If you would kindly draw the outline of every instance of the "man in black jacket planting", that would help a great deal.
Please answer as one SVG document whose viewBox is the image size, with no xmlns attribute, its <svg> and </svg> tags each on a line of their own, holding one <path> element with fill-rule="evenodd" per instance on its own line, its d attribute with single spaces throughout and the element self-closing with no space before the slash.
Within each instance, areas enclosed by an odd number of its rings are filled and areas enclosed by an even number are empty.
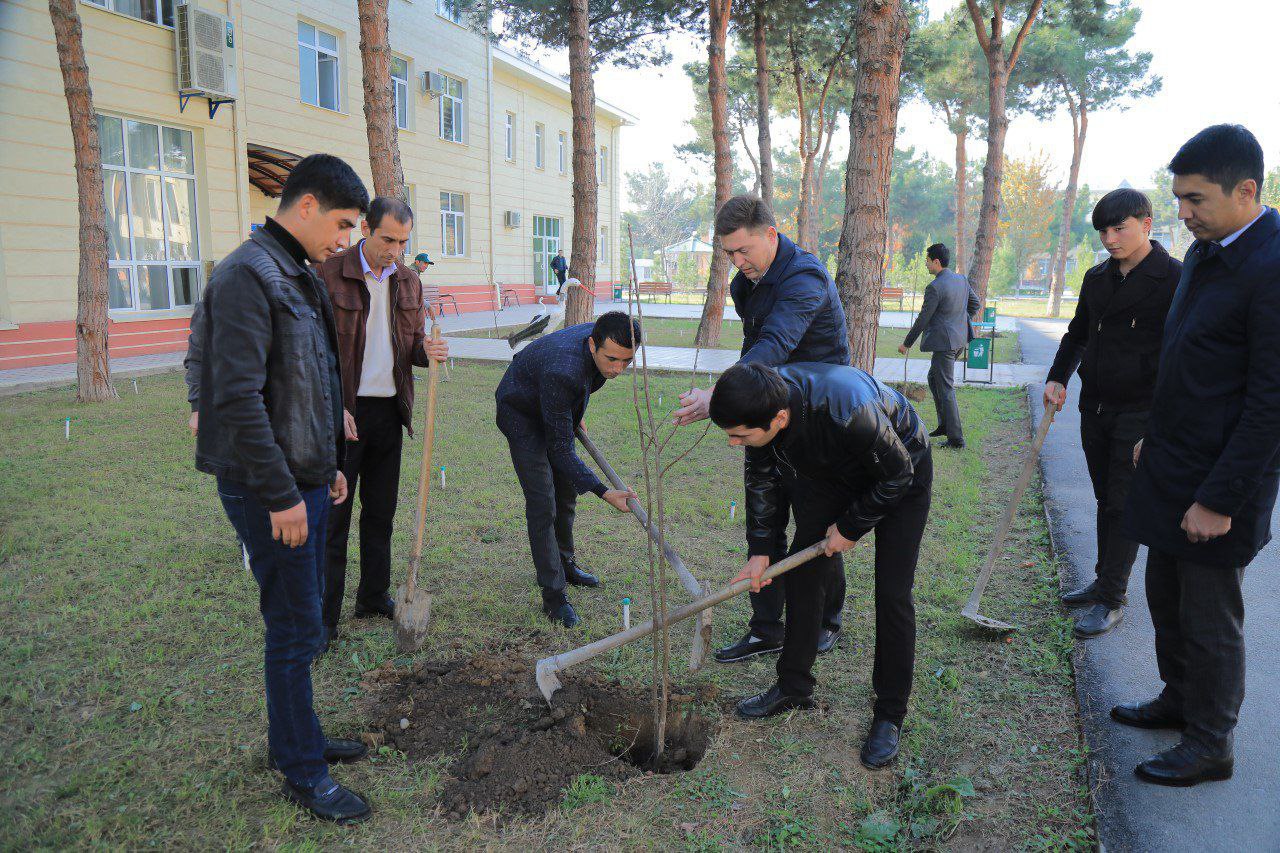
<svg viewBox="0 0 1280 853">
<path fill-rule="evenodd" d="M 911 689 L 916 633 L 912 590 L 920 543 L 929 513 L 933 464 L 926 427 L 905 397 L 855 367 L 811 363 L 771 367 L 750 362 L 732 367 L 717 382 L 710 404 L 710 418 L 727 433 L 730 445 L 754 449 L 746 464 L 748 561 L 735 580 L 750 579 L 756 591 L 772 556 L 782 495 L 789 495 L 796 522 L 792 554 L 826 538 L 826 554 L 790 571 L 786 576 L 786 630 L 775 686 L 738 704 L 737 712 L 745 718 L 764 718 L 794 708 L 811 708 L 815 680 L 811 670 L 817 653 L 824 603 L 844 571 L 840 554 L 853 548 L 866 533 L 876 531 L 875 576 L 876 639 L 873 684 L 876 696 L 873 720 L 861 753 L 862 764 L 872 769 L 884 768 L 897 756 L 900 729 Z"/>
<path fill-rule="evenodd" d="M 1093 209 L 1092 223 L 1111 259 L 1085 272 L 1077 309 L 1059 348 L 1044 389 L 1044 405 L 1063 406 L 1071 373 L 1078 372 L 1081 380 L 1080 403 L 1081 442 L 1097 502 L 1095 579 L 1084 587 L 1067 593 L 1061 598 L 1067 605 L 1086 605 L 1090 608 L 1075 624 L 1075 635 L 1086 638 L 1106 634 L 1122 621 L 1129 577 L 1139 545 L 1121 533 L 1120 522 L 1133 473 L 1132 448 L 1145 432 L 1160 356 L 1160 344 L 1166 317 L 1183 266 L 1150 238 L 1152 211 L 1149 199 L 1136 189 L 1124 188 L 1107 193 Z"/>
</svg>

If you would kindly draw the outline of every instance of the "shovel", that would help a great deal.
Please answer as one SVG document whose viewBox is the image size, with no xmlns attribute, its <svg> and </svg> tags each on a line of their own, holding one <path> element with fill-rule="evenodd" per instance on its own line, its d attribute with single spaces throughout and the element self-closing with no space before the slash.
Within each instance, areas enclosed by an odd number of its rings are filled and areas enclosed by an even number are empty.
<svg viewBox="0 0 1280 853">
<path fill-rule="evenodd" d="M 995 564 L 1001 555 L 1023 495 L 1033 473 L 1037 459 L 1056 413 L 1055 406 L 1046 406 L 1046 411 L 1036 432 L 1027 458 L 1020 476 L 1014 487 L 1012 495 L 991 545 L 974 588 L 962 611 L 962 615 L 981 626 L 1000 631 L 1017 630 L 1017 626 L 978 613 L 979 602 L 994 570 Z"/>
<path fill-rule="evenodd" d="M 403 653 L 416 652 L 424 644 L 430 619 L 431 596 L 417 589 L 418 574 L 423 545 L 427 501 L 429 492 L 437 394 L 440 366 L 438 361 L 431 359 L 429 364 L 424 443 L 419 483 L 419 495 L 416 520 L 416 534 L 410 561 L 407 583 L 397 589 L 394 612 L 395 633 L 398 650 Z M 441 338 L 440 330 L 433 317 L 432 340 L 438 343 Z"/>
<path fill-rule="evenodd" d="M 676 572 L 687 592 L 696 599 L 707 594 L 711 591 L 695 578 L 650 520 L 637 499 L 629 499 L 628 508 L 655 544 L 659 545 L 666 560 Z M 705 661 L 706 652 L 711 640 L 712 624 L 712 614 L 709 608 L 700 617 L 695 629 L 691 650 L 689 668 L 691 672 L 698 671 Z M 606 459 L 585 430 L 579 427 L 576 435 L 589 454 L 604 473 L 615 490 L 630 491 Z"/>
<path fill-rule="evenodd" d="M 539 689 L 550 706 L 554 692 L 563 687 L 557 674 L 569 667 L 585 662 L 615 648 L 645 637 L 657 630 L 675 624 L 723 602 L 751 588 L 751 582 L 745 579 L 668 612 L 665 620 L 651 620 L 570 651 L 539 660 L 536 665 L 536 678 Z M 772 579 L 822 554 L 827 543 L 823 540 L 772 565 L 764 572 L 762 579 Z"/>
</svg>

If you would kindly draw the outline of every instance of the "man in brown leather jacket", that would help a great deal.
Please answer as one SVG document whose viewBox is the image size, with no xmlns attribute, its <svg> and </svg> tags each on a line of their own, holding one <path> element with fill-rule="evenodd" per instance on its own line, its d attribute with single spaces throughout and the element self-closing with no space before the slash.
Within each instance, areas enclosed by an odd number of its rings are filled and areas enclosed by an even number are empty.
<svg viewBox="0 0 1280 853">
<path fill-rule="evenodd" d="M 355 246 L 328 259 L 318 270 L 333 303 L 342 381 L 346 453 L 343 469 L 352 493 L 360 486 L 360 581 L 356 596 L 355 616 L 393 617 L 394 607 L 390 594 L 391 536 L 397 500 L 404 428 L 412 432 L 413 366 L 428 366 L 430 358 L 447 359 L 447 343 L 432 344 L 426 336 L 427 310 L 418 273 L 401 262 L 413 229 L 414 215 L 410 207 L 396 198 L 376 197 L 362 225 L 363 239 Z M 335 635 L 343 598 L 352 500 L 331 514 L 327 537 L 323 617 L 325 628 L 324 649 Z"/>
</svg>

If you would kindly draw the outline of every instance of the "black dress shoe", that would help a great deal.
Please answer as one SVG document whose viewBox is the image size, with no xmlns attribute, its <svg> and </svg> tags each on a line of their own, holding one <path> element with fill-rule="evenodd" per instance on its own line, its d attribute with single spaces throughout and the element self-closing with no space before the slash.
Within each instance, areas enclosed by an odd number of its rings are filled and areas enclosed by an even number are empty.
<svg viewBox="0 0 1280 853">
<path fill-rule="evenodd" d="M 323 755 L 325 761 L 329 764 L 354 762 L 366 756 L 369 748 L 361 741 L 347 739 L 326 739 Z M 280 771 L 274 756 L 268 752 L 268 765 L 272 770 Z"/>
<path fill-rule="evenodd" d="M 306 809 L 318 818 L 342 824 L 358 823 L 366 819 L 371 815 L 372 809 L 363 797 L 327 778 L 314 789 L 302 788 L 285 779 L 283 791 L 286 798 Z"/>
<path fill-rule="evenodd" d="M 1190 787 L 1206 781 L 1222 781 L 1232 778 L 1234 763 L 1233 756 L 1215 757 L 1204 756 L 1183 741 L 1175 746 L 1156 755 L 1139 764 L 1135 769 L 1135 773 L 1140 779 L 1155 784 L 1177 787 Z"/>
<path fill-rule="evenodd" d="M 1060 597 L 1061 602 L 1067 606 L 1084 606 L 1099 603 L 1096 581 L 1090 583 L 1085 586 L 1062 594 Z"/>
<path fill-rule="evenodd" d="M 394 601 L 389 594 L 384 594 L 379 597 L 369 601 L 357 602 L 354 611 L 354 617 L 362 617 L 377 616 L 389 619 L 394 618 Z"/>
<path fill-rule="evenodd" d="M 554 623 L 560 624 L 567 628 L 575 628 L 581 620 L 567 598 L 562 595 L 550 601 L 544 600 L 543 609 L 544 614 Z"/>
<path fill-rule="evenodd" d="M 948 439 L 939 445 L 941 448 L 955 449 L 963 449 L 966 447 L 966 443 L 962 440 L 956 440 Z"/>
<path fill-rule="evenodd" d="M 860 761 L 867 768 L 873 770 L 882 769 L 892 763 L 899 753 L 900 728 L 889 720 L 875 719 L 860 752 Z"/>
<path fill-rule="evenodd" d="M 782 641 L 759 638 L 748 632 L 743 638 L 736 643 L 722 648 L 715 652 L 715 658 L 718 662 L 727 663 L 742 661 L 761 655 L 779 653 L 782 649 Z"/>
<path fill-rule="evenodd" d="M 600 585 L 599 579 L 593 574 L 586 570 L 577 563 L 575 558 L 571 557 L 566 560 L 562 560 L 563 564 L 566 582 L 571 585 L 595 588 Z"/>
<path fill-rule="evenodd" d="M 946 430 L 944 426 L 940 426 L 929 433 L 929 437 L 940 437 L 946 435 Z"/>
<path fill-rule="evenodd" d="M 776 684 L 766 691 L 738 702 L 735 708 L 738 716 L 747 719 L 762 719 L 796 709 L 808 709 L 816 706 L 812 697 L 787 695 Z"/>
<path fill-rule="evenodd" d="M 1111 709 L 1110 716 L 1114 721 L 1134 727 L 1146 729 L 1183 729 L 1186 724 L 1185 717 L 1161 697 L 1144 702 L 1128 703 L 1117 705 Z"/>
<path fill-rule="evenodd" d="M 839 629 L 834 630 L 823 629 L 820 634 L 817 649 L 817 654 L 824 654 L 835 648 L 843 632 Z"/>
<path fill-rule="evenodd" d="M 1075 623 L 1074 634 L 1081 638 L 1092 638 L 1104 635 L 1122 623 L 1124 616 L 1124 607 L 1113 608 L 1105 604 L 1095 604 Z"/>
<path fill-rule="evenodd" d="M 316 657 L 320 657 L 326 654 L 330 649 L 331 644 L 337 635 L 336 627 L 326 625 L 322 627 L 321 641 Z"/>
</svg>

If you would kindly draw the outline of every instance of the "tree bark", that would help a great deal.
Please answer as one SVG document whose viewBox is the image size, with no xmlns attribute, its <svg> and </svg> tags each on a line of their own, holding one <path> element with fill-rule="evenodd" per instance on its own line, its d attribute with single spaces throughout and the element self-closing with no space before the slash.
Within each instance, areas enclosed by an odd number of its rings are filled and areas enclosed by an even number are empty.
<svg viewBox="0 0 1280 853">
<path fill-rule="evenodd" d="M 899 0 L 866 0 L 857 8 L 855 53 L 858 72 L 850 118 L 850 151 L 846 171 L 846 199 L 836 280 L 846 312 L 852 365 L 870 372 L 874 367 L 886 240 L 889 182 L 896 133 L 902 58 L 909 32 L 908 19 Z"/>
<path fill-rule="evenodd" d="M 767 34 L 763 0 L 757 0 L 757 5 L 753 18 L 753 36 L 756 64 L 757 116 L 759 160 L 760 194 L 763 201 L 771 208 L 773 204 L 774 182 L 771 140 L 770 113 L 771 102 L 767 47 Z"/>
<path fill-rule="evenodd" d="M 593 319 L 598 215 L 598 186 L 595 123 L 595 100 L 590 40 L 588 0 L 570 0 L 568 44 L 569 50 L 573 153 L 573 224 L 570 263 L 570 273 L 581 282 L 582 287 L 569 288 L 566 295 L 565 326 L 588 322 Z"/>
<path fill-rule="evenodd" d="M 408 203 L 407 192 L 398 146 L 398 134 L 390 67 L 391 55 L 388 32 L 389 25 L 387 0 L 357 0 L 363 80 L 364 110 L 371 168 L 375 195 L 396 198 Z"/>
<path fill-rule="evenodd" d="M 966 246 L 967 165 L 967 154 L 966 147 L 968 132 L 968 127 L 954 134 L 956 138 L 955 151 L 955 172 L 956 176 L 955 197 L 955 226 L 954 269 L 964 274 L 967 259 Z"/>
<path fill-rule="evenodd" d="M 1078 103 L 1068 94 L 1067 98 L 1073 125 L 1073 156 L 1069 172 L 1068 182 L 1064 192 L 1062 212 L 1057 247 L 1054 258 L 1053 273 L 1048 311 L 1049 317 L 1059 318 L 1065 281 L 1065 270 L 1076 199 L 1078 191 L 1078 181 L 1088 123 L 1087 105 L 1082 99 Z"/>
<path fill-rule="evenodd" d="M 108 343 L 108 245 L 101 154 L 89 75 L 76 0 L 48 0 L 72 134 L 78 194 L 79 230 L 79 253 L 76 331 L 78 401 L 95 402 L 114 399 L 118 396 L 111 382 Z"/>
<path fill-rule="evenodd" d="M 1043 0 L 1033 0 L 1009 54 L 1005 55 L 1003 33 L 1003 0 L 994 0 L 989 30 L 982 20 L 977 0 L 966 0 L 977 38 L 987 60 L 989 83 L 988 93 L 989 101 L 987 153 L 984 169 L 983 190 L 976 232 L 974 253 L 968 277 L 980 301 L 985 304 L 998 227 L 1004 148 L 1009 122 L 1006 109 L 1008 81 L 1026 38 L 1043 4 Z"/>
<path fill-rule="evenodd" d="M 708 91 L 711 110 L 715 184 L 715 205 L 716 211 L 729 199 L 732 189 L 732 162 L 727 129 L 727 85 L 725 51 L 732 0 L 709 0 L 710 40 L 708 46 Z M 716 347 L 719 342 L 725 304 L 729 266 L 728 258 L 721 249 L 719 237 L 713 235 L 713 252 L 708 278 L 707 297 L 695 338 L 695 345 L 702 347 Z"/>
</svg>

